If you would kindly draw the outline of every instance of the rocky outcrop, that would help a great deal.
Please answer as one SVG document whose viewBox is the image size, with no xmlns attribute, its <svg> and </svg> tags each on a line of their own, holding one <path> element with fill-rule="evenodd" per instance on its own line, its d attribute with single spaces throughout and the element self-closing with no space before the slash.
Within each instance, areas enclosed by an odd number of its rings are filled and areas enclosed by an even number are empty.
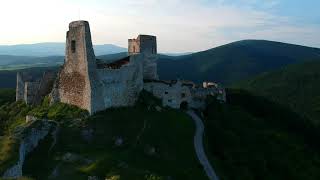
<svg viewBox="0 0 320 180">
<path fill-rule="evenodd" d="M 19 140 L 20 138 L 19 156 L 18 161 L 16 164 L 5 171 L 2 177 L 5 178 L 17 178 L 22 176 L 23 175 L 22 168 L 27 155 L 38 146 L 39 142 L 45 138 L 49 134 L 53 136 L 53 139 L 57 139 L 56 138 L 58 127 L 57 123 L 53 121 L 45 120 L 36 120 L 27 125 L 27 126 L 18 132 L 15 133 L 15 135 Z"/>
</svg>

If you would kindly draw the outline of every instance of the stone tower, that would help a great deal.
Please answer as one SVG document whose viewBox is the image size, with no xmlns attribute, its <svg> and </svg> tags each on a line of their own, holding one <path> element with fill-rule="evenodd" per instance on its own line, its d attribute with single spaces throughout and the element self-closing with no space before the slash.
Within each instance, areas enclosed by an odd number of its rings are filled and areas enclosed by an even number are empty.
<svg viewBox="0 0 320 180">
<path fill-rule="evenodd" d="M 96 91 L 98 84 L 96 70 L 96 60 L 93 48 L 89 24 L 87 21 L 74 21 L 69 24 L 69 30 L 66 36 L 66 48 L 65 61 L 64 65 L 60 71 L 59 76 L 56 82 L 55 88 L 53 91 L 53 100 L 77 106 L 83 109 L 87 109 L 91 113 L 97 108 L 94 106 L 100 106 L 95 101 L 99 95 L 99 91 Z"/>
<path fill-rule="evenodd" d="M 137 39 L 129 39 L 128 42 L 128 51 L 129 55 L 140 54 L 143 56 L 143 78 L 146 79 L 158 79 L 157 70 L 157 58 L 158 60 L 157 51 L 157 40 L 155 36 L 145 35 L 139 35 Z"/>
<path fill-rule="evenodd" d="M 23 76 L 21 72 L 19 72 L 17 73 L 16 88 L 16 101 L 24 100 L 24 91 L 25 87 L 24 86 L 25 84 L 23 80 Z"/>
</svg>

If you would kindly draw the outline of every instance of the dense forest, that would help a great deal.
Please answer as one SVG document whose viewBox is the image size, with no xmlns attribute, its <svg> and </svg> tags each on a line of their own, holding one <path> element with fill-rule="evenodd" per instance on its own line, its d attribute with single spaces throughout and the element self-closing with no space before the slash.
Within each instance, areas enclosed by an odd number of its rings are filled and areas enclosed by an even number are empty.
<svg viewBox="0 0 320 180">
<path fill-rule="evenodd" d="M 293 180 L 310 179 L 320 179 L 320 163 L 319 154 L 320 144 L 318 140 L 320 137 L 319 128 L 315 126 L 307 119 L 303 118 L 298 114 L 283 106 L 273 102 L 263 97 L 253 95 L 246 91 L 240 90 L 228 89 L 228 104 L 223 104 L 212 101 L 204 114 L 206 127 L 206 134 L 208 149 L 212 156 L 212 161 L 223 179 L 267 180 L 271 179 L 275 180 L 289 179 Z"/>
</svg>

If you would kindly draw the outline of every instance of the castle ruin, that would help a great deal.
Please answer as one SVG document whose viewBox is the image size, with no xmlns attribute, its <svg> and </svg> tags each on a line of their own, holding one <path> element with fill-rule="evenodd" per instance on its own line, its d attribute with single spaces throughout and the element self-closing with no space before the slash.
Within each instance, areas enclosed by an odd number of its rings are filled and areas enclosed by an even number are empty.
<svg viewBox="0 0 320 180">
<path fill-rule="evenodd" d="M 139 94 L 143 89 L 162 99 L 163 105 L 179 109 L 182 103 L 186 103 L 193 108 L 201 108 L 205 106 L 205 100 L 208 95 L 215 96 L 221 101 L 225 101 L 225 92 L 223 88 L 207 83 L 206 86 L 198 86 L 191 82 L 183 81 L 167 81 L 159 80 L 157 72 L 157 41 L 155 36 L 144 35 L 140 35 L 135 39 L 128 39 L 128 56 L 124 58 L 111 62 L 105 62 L 96 58 L 93 48 L 89 23 L 86 21 L 76 21 L 70 23 L 66 38 L 65 62 L 57 74 L 48 73 L 46 72 L 40 80 L 34 80 L 21 72 L 17 74 L 16 100 L 23 100 L 28 104 L 38 104 L 47 95 L 51 96 L 51 102 L 60 102 L 77 106 L 83 109 L 88 110 L 90 114 L 113 107 L 134 106 Z"/>
</svg>

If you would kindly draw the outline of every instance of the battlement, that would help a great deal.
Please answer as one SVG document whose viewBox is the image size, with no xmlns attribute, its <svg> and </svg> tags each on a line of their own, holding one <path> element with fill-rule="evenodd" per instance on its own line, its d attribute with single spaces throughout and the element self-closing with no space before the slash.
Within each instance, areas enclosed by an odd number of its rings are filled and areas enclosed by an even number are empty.
<svg viewBox="0 0 320 180">
<path fill-rule="evenodd" d="M 86 26 L 89 27 L 89 22 L 88 21 L 80 20 L 78 21 L 74 21 L 69 24 L 69 28 L 74 28 L 82 26 Z"/>
<path fill-rule="evenodd" d="M 146 79 L 158 79 L 157 70 L 157 58 L 158 60 L 157 53 L 157 40 L 156 36 L 146 35 L 140 35 L 135 39 L 129 39 L 128 42 L 128 54 L 131 55 L 139 54 L 143 56 L 143 68 L 144 66 L 143 73 L 143 78 Z"/>
<path fill-rule="evenodd" d="M 128 42 L 128 50 L 129 54 L 137 54 L 141 53 L 150 54 L 157 54 L 157 41 L 156 36 L 148 35 L 140 35 L 135 39 L 129 39 Z"/>
</svg>

